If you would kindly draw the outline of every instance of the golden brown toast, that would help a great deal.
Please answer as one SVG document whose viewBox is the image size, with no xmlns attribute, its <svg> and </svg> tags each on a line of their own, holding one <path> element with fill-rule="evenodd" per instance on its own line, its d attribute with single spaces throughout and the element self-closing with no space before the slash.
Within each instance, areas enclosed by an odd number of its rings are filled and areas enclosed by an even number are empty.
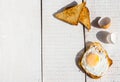
<svg viewBox="0 0 120 82">
<path fill-rule="evenodd" d="M 77 25 L 78 23 L 79 18 L 80 14 L 81 11 L 84 6 L 85 6 L 86 2 L 84 2 L 80 4 L 70 8 L 66 9 L 63 11 L 55 14 L 55 17 L 61 20 L 73 25 Z"/>
<path fill-rule="evenodd" d="M 87 7 L 83 7 L 83 8 L 80 14 L 79 18 L 79 22 L 82 24 L 89 30 L 91 29 L 90 16 L 89 9 Z"/>
<path fill-rule="evenodd" d="M 90 48 L 90 47 L 95 46 L 97 46 L 101 52 L 101 50 L 103 50 L 107 59 L 109 66 L 110 67 L 112 65 L 113 61 L 112 60 L 108 55 L 107 51 L 104 49 L 103 49 L 102 45 L 98 42 L 93 42 L 95 43 L 91 43 L 90 46 L 86 49 L 89 50 Z M 83 60 L 81 59 L 78 63 L 79 66 L 82 67 L 83 71 L 89 76 L 94 79 L 98 79 L 99 78 L 103 76 L 98 76 L 94 75 L 87 71 L 86 70 L 83 65 L 81 61 Z"/>
</svg>

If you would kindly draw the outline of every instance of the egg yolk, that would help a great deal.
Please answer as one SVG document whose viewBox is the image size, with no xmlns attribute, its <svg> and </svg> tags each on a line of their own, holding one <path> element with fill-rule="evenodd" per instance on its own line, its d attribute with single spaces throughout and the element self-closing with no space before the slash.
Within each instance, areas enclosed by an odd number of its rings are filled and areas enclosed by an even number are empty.
<svg viewBox="0 0 120 82">
<path fill-rule="evenodd" d="M 88 65 L 93 67 L 97 65 L 99 61 L 99 56 L 96 54 L 90 54 L 86 57 L 86 61 Z"/>
</svg>

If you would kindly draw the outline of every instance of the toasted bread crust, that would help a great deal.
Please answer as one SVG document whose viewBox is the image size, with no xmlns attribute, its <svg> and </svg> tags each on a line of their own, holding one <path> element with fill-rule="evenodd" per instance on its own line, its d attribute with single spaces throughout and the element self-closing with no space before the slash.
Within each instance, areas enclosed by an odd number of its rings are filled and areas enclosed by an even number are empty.
<svg viewBox="0 0 120 82">
<path fill-rule="evenodd" d="M 77 25 L 79 20 L 78 21 L 80 13 L 83 7 L 85 6 L 86 2 L 84 2 L 76 6 L 68 8 L 69 9 L 66 9 L 63 11 L 59 13 L 57 13 L 56 12 L 55 17 L 63 21 L 73 25 Z"/>
<path fill-rule="evenodd" d="M 82 25 L 83 24 L 89 31 L 91 28 L 90 17 L 90 13 L 88 8 L 87 7 L 83 7 L 83 8 L 80 14 L 79 21 Z"/>
<path fill-rule="evenodd" d="M 106 56 L 108 60 L 109 66 L 110 67 L 111 66 L 113 62 L 108 55 L 107 51 L 103 49 L 103 48 L 100 43 L 96 42 L 95 42 L 91 44 L 88 49 L 92 46 L 99 46 L 100 49 L 104 50 Z M 97 76 L 90 73 L 85 70 L 83 66 L 81 60 L 82 62 L 82 58 L 78 63 L 79 66 L 82 67 L 83 71 L 89 76 L 94 79 L 99 79 L 101 77 L 103 76 Z"/>
<path fill-rule="evenodd" d="M 82 70 L 90 77 L 94 79 L 98 79 L 102 76 L 96 76 L 86 71 L 85 70 L 82 65 L 81 61 L 79 61 L 78 64 L 81 68 L 82 66 Z"/>
</svg>

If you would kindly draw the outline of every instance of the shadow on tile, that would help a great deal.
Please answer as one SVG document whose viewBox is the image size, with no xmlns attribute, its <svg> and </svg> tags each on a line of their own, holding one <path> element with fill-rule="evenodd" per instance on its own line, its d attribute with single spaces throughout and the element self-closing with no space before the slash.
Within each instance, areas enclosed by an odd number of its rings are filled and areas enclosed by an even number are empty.
<svg viewBox="0 0 120 82">
<path fill-rule="evenodd" d="M 91 24 L 93 27 L 100 28 L 98 24 L 98 22 L 101 17 L 96 17 L 92 22 Z"/>
<path fill-rule="evenodd" d="M 107 39 L 107 35 L 110 33 L 106 31 L 99 31 L 96 35 L 97 39 L 102 42 L 104 43 L 108 43 Z"/>
</svg>

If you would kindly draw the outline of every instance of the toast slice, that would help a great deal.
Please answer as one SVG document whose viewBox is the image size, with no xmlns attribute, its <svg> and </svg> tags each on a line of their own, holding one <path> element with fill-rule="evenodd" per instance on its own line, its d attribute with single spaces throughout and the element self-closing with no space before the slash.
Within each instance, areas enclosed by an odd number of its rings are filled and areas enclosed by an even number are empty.
<svg viewBox="0 0 120 82">
<path fill-rule="evenodd" d="M 91 29 L 90 16 L 89 9 L 87 7 L 83 7 L 83 8 L 80 14 L 79 18 L 79 22 L 82 24 L 89 30 Z"/>
<path fill-rule="evenodd" d="M 73 25 L 77 25 L 78 23 L 80 13 L 83 7 L 85 6 L 86 2 L 84 2 L 80 4 L 70 8 L 66 9 L 63 11 L 55 14 L 55 17 L 61 20 Z"/>
<path fill-rule="evenodd" d="M 92 74 L 91 71 L 88 71 L 88 68 L 85 67 L 89 65 L 84 64 L 82 63 L 86 63 L 82 61 L 84 61 L 83 57 L 85 58 L 85 56 L 84 56 L 87 52 L 88 54 L 89 49 L 91 51 L 90 49 L 94 47 L 96 49 L 101 53 L 101 52 L 104 53 L 105 57 L 107 61 L 107 67 L 109 67 L 105 70 L 109 70 L 107 69 L 112 65 L 113 61 L 111 59 L 108 55 L 107 51 L 104 49 L 103 48 L 101 44 L 97 42 L 94 42 L 90 44 L 83 56 L 82 58 L 78 63 L 79 66 L 82 67 L 82 68 L 88 76 L 89 76 L 94 79 L 97 79 L 103 76 L 103 72 L 104 72 L 106 71 L 102 71 L 102 74 L 98 75 Z M 104 63 L 105 65 L 105 61 L 102 65 L 102 68 Z M 100 68 L 101 70 L 103 69 L 101 68 Z M 99 65 L 101 65 L 100 63 Z M 96 52 L 95 51 L 95 53 L 96 53 Z M 100 54 L 99 53 L 99 55 L 100 55 Z M 100 71 L 100 70 L 99 69 L 99 71 Z"/>
</svg>

